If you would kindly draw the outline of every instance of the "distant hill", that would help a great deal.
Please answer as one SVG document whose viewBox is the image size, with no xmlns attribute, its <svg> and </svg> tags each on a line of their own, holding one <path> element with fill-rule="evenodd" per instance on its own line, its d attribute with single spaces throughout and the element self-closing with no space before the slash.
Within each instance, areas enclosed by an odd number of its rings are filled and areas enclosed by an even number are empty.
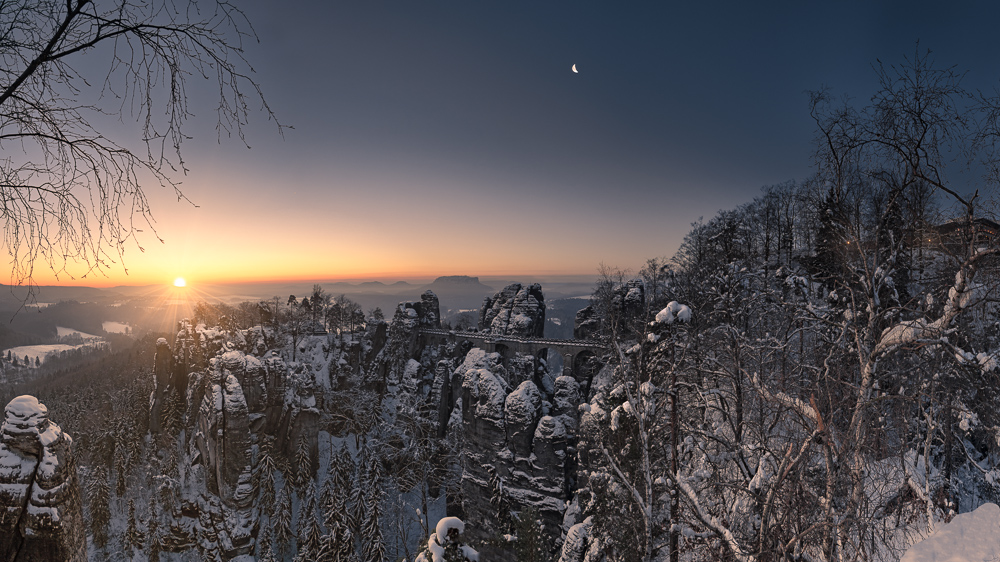
<svg viewBox="0 0 1000 562">
<path fill-rule="evenodd" d="M 111 302 L 122 298 L 122 294 L 114 289 L 105 289 L 89 287 L 37 286 L 32 289 L 33 295 L 30 300 L 28 287 L 20 286 L 0 285 L 0 308 L 18 308 L 24 303 L 55 303 L 65 301 L 92 302 Z"/>
</svg>

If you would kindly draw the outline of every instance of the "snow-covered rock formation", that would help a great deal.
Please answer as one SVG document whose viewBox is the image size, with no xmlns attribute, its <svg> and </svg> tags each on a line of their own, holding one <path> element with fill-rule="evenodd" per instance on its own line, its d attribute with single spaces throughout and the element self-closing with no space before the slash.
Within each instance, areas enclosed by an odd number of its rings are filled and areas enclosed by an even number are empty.
<svg viewBox="0 0 1000 562">
<path fill-rule="evenodd" d="M 21 562 L 63 561 L 82 562 L 86 560 L 86 533 L 71 437 L 49 420 L 47 408 L 34 397 L 25 395 L 14 398 L 6 405 L 4 422 L 0 431 L 0 559 Z"/>
<path fill-rule="evenodd" d="M 473 348 L 453 374 L 453 381 L 461 381 L 461 393 L 451 417 L 452 421 L 449 431 L 460 431 L 463 438 L 462 513 L 473 526 L 470 536 L 484 540 L 495 533 L 496 509 L 490 502 L 492 494 L 490 467 L 499 475 L 505 493 L 516 511 L 529 507 L 537 509 L 547 532 L 557 538 L 573 479 L 570 450 L 578 422 L 579 385 L 571 376 L 556 377 L 553 395 L 547 395 L 531 380 L 523 380 L 513 387 L 519 378 L 502 365 L 500 355 Z M 502 560 L 511 553 L 497 552 L 487 545 L 482 552 L 491 559 Z"/>
<path fill-rule="evenodd" d="M 517 282 L 506 287 L 492 297 L 485 297 L 480 313 L 479 329 L 499 335 L 534 337 L 542 337 L 544 332 L 545 318 L 545 303 L 540 284 L 523 286 Z"/>
<path fill-rule="evenodd" d="M 240 475 L 250 470 L 250 428 L 248 407 L 240 382 L 229 368 L 244 363 L 241 352 L 231 351 L 219 358 L 211 359 L 211 369 L 205 381 L 197 381 L 205 385 L 198 411 L 194 436 L 194 444 L 210 475 L 207 483 L 210 491 L 217 494 L 226 502 L 233 503 L 234 494 L 240 482 Z"/>
<path fill-rule="evenodd" d="M 155 434 L 160 432 L 162 428 L 162 415 L 170 387 L 171 378 L 173 373 L 172 365 L 173 359 L 168 342 L 165 338 L 159 338 L 156 343 L 156 350 L 154 358 L 153 389 L 150 399 L 150 418 L 149 423 L 150 431 Z"/>
<path fill-rule="evenodd" d="M 312 473 L 318 464 L 319 411 L 315 394 L 315 377 L 309 365 L 298 363 L 287 364 L 277 352 L 265 352 L 260 328 L 245 333 L 195 326 L 185 320 L 180 323 L 173 354 L 166 339 L 158 342 L 150 418 L 162 427 L 168 417 L 180 417 L 186 430 L 185 455 L 191 467 L 185 470 L 189 481 L 175 499 L 180 507 L 161 522 L 170 529 L 161 542 L 169 552 L 183 552 L 196 546 L 203 552 L 216 552 L 224 561 L 252 553 L 258 529 L 257 509 L 253 504 L 252 467 L 254 446 L 263 434 L 274 435 L 278 454 L 291 459 L 304 440 L 310 454 Z M 165 409 L 175 400 L 183 411 L 167 415 Z M 163 384 L 167 370 L 170 374 L 168 385 Z"/>
<path fill-rule="evenodd" d="M 645 298 L 644 286 L 641 280 L 633 279 L 624 284 L 613 289 L 604 302 L 593 302 L 577 312 L 574 324 L 574 339 L 595 339 L 604 331 L 603 319 L 610 314 L 626 320 L 635 318 L 642 314 L 644 308 Z"/>
</svg>

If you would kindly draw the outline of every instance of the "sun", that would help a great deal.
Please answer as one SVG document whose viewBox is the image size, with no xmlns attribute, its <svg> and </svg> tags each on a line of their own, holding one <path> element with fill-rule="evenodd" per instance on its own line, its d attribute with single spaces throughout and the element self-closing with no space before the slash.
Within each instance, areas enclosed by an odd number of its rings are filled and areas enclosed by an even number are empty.
<svg viewBox="0 0 1000 562">
<path fill-rule="evenodd" d="M 186 282 L 184 278 L 182 277 L 178 277 L 174 280 L 173 285 L 176 287 L 186 287 Z"/>
</svg>

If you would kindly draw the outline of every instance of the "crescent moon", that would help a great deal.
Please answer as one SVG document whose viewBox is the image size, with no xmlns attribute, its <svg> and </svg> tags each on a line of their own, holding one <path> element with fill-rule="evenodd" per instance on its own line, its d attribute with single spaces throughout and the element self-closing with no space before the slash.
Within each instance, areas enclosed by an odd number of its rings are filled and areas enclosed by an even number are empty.
<svg viewBox="0 0 1000 562">
<path fill-rule="evenodd" d="M 572 70 L 574 73 L 578 73 L 578 71 L 575 64 L 572 65 Z"/>
</svg>

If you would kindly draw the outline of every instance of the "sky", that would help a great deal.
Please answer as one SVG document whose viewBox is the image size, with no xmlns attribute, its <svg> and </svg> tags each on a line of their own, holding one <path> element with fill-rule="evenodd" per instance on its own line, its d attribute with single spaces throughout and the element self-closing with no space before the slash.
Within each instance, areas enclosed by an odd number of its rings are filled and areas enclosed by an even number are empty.
<svg viewBox="0 0 1000 562">
<path fill-rule="evenodd" d="M 600 264 L 637 270 L 648 257 L 671 257 L 694 221 L 751 200 L 764 187 L 811 175 L 814 128 L 808 113 L 808 91 L 824 87 L 863 102 L 877 87 L 874 63 L 897 64 L 929 48 L 938 64 L 967 71 L 965 86 L 992 90 L 1000 84 L 1000 50 L 994 36 L 1000 8 L 989 3 L 851 2 L 401 2 L 237 1 L 252 23 L 260 41 L 245 48 L 266 99 L 286 129 L 282 136 L 263 113 L 252 112 L 245 146 L 236 139 L 217 138 L 207 89 L 192 88 L 190 138 L 183 147 L 188 171 L 181 186 L 197 208 L 156 187 L 147 188 L 162 244 L 149 233 L 102 277 L 36 276 L 38 283 L 102 286 L 168 283 L 183 275 L 189 284 L 269 280 L 410 279 L 450 275 L 543 276 L 593 274 Z"/>
</svg>

